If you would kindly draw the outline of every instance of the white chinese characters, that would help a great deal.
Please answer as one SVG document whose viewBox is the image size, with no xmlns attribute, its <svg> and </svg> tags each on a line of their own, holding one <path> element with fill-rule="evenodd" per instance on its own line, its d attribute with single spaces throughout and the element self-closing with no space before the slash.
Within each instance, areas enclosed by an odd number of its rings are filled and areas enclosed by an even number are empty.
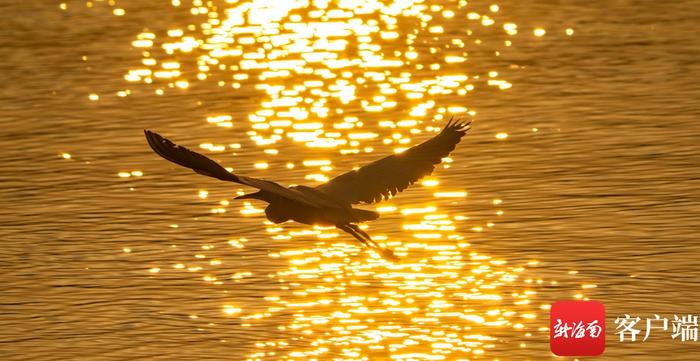
<svg viewBox="0 0 700 361">
<path fill-rule="evenodd" d="M 670 322 L 671 326 L 671 338 L 674 339 L 680 338 L 680 342 L 691 341 L 698 341 L 698 317 L 690 314 L 680 316 L 674 315 L 671 321 L 666 317 L 662 318 L 658 315 L 654 315 L 654 317 L 647 317 L 645 324 L 645 333 L 642 341 L 646 341 L 649 337 L 653 329 L 668 331 Z M 639 317 L 635 317 L 625 314 L 624 317 L 617 317 L 614 322 L 617 325 L 616 332 L 619 336 L 619 341 L 623 342 L 628 339 L 634 343 L 636 340 L 636 336 L 642 331 L 636 326 L 642 319 Z"/>
<path fill-rule="evenodd" d="M 562 319 L 558 319 L 554 327 L 554 338 L 560 338 L 558 337 L 579 339 L 585 337 L 598 338 L 602 332 L 602 327 L 599 325 L 597 320 L 586 323 L 582 321 L 562 322 Z"/>
<path fill-rule="evenodd" d="M 680 336 L 681 341 L 685 341 L 689 340 L 696 341 L 698 340 L 698 317 L 691 315 L 683 316 L 680 318 L 676 315 L 674 315 L 674 319 L 672 322 L 672 338 L 675 339 Z"/>
</svg>

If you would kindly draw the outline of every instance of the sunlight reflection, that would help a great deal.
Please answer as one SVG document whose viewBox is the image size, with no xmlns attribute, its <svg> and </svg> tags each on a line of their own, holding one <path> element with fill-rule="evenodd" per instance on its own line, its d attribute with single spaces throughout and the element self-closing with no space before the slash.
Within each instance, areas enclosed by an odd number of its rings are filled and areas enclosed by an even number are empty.
<svg viewBox="0 0 700 361">
<path fill-rule="evenodd" d="M 447 113 L 465 113 L 473 117 L 475 112 L 455 102 L 474 90 L 477 83 L 508 90 L 511 84 L 490 72 L 487 80 L 484 74 L 467 74 L 462 64 L 470 58 L 464 40 L 475 35 L 470 28 L 461 26 L 458 33 L 445 33 L 445 27 L 452 22 L 460 24 L 467 20 L 477 20 L 474 26 L 488 27 L 498 20 L 467 9 L 467 1 L 444 5 L 429 5 L 421 0 L 382 2 L 364 0 L 324 1 L 293 0 L 287 1 L 254 0 L 239 2 L 222 7 L 212 2 L 194 1 L 189 13 L 203 22 L 185 29 L 177 28 L 168 30 L 163 38 L 152 32 L 142 32 L 131 45 L 143 50 L 142 67 L 131 69 L 125 76 L 126 81 L 153 83 L 162 94 L 163 90 L 191 87 L 193 82 L 216 78 L 219 86 L 237 89 L 244 85 L 251 86 L 261 92 L 259 109 L 250 113 L 246 119 L 226 114 L 215 114 L 208 117 L 206 122 L 225 128 L 240 126 L 248 121 L 250 139 L 264 147 L 288 138 L 314 148 L 339 148 L 340 154 L 352 154 L 360 151 L 361 143 L 380 138 L 387 144 L 407 144 L 410 140 L 395 132 L 390 137 L 361 129 L 366 126 L 355 117 L 343 115 L 348 111 L 357 109 L 367 112 L 399 111 L 399 119 L 394 122 L 380 120 L 380 127 L 407 128 L 413 134 L 421 133 L 420 124 L 432 118 L 439 120 Z M 504 36 L 517 35 L 517 24 L 505 22 L 503 26 Z M 487 8 L 493 13 L 500 11 L 498 5 L 492 4 Z M 182 61 L 183 57 L 191 57 L 194 61 Z M 432 24 L 437 19 L 441 25 Z"/>
<path fill-rule="evenodd" d="M 246 320 L 273 317 L 278 314 L 292 314 L 292 321 L 279 327 L 289 338 L 284 340 L 271 340 L 257 345 L 260 351 L 250 355 L 250 359 L 269 359 L 268 350 L 275 350 L 273 358 L 334 357 L 342 359 L 373 358 L 429 360 L 434 359 L 452 359 L 481 353 L 494 346 L 495 338 L 487 335 L 492 327 L 528 328 L 523 324 L 535 317 L 534 313 L 522 309 L 536 293 L 529 289 L 522 289 L 521 275 L 525 268 L 508 266 L 506 260 L 499 260 L 468 250 L 470 246 L 455 230 L 447 216 L 434 207 L 414 214 L 404 228 L 410 231 L 420 231 L 424 224 L 439 235 L 440 240 L 412 241 L 385 240 L 404 258 L 400 263 L 393 264 L 377 257 L 367 259 L 356 256 L 364 251 L 358 245 L 342 241 L 318 242 L 315 247 L 281 251 L 270 256 L 286 258 L 289 269 L 277 273 L 276 277 L 286 285 L 285 292 L 264 298 L 271 304 L 264 314 L 241 315 Z M 290 237 L 304 237 L 312 233 L 322 240 L 325 233 L 337 233 L 333 230 L 316 227 L 305 232 L 289 232 Z M 306 339 L 304 348 L 289 347 L 289 340 Z"/>
<path fill-rule="evenodd" d="M 126 82 L 151 84 L 159 96 L 167 92 L 186 92 L 208 81 L 235 94 L 243 88 L 257 92 L 247 113 L 222 111 L 209 113 L 204 122 L 213 129 L 245 133 L 264 157 L 249 165 L 253 172 L 268 174 L 280 167 L 300 170 L 304 179 L 315 184 L 327 181 L 344 155 L 367 153 L 397 154 L 437 132 L 451 114 L 474 118 L 476 111 L 463 103 L 479 87 L 506 91 L 513 86 L 495 70 L 472 72 L 469 53 L 487 45 L 476 33 L 498 34 L 498 46 L 491 53 L 496 61 L 502 46 L 509 47 L 519 33 L 518 24 L 499 20 L 501 8 L 496 3 L 476 8 L 464 1 L 431 5 L 422 0 L 373 1 L 263 0 L 213 2 L 193 0 L 188 8 L 178 0 L 171 1 L 199 23 L 162 32 L 143 31 L 130 44 L 142 53 L 141 63 L 123 75 Z M 496 347 L 495 329 L 507 329 L 530 336 L 533 330 L 535 287 L 543 282 L 523 277 L 526 267 L 537 267 L 537 261 L 515 265 L 472 250 L 468 236 L 492 230 L 495 221 L 465 216 L 468 193 L 462 186 L 444 188 L 436 175 L 420 181 L 429 203 L 379 204 L 375 210 L 404 223 L 389 233 L 373 232 L 373 239 L 393 249 L 402 261 L 393 264 L 368 251 L 333 228 L 277 225 L 264 221 L 266 237 L 301 246 L 270 253 L 269 257 L 285 261 L 287 268 L 269 276 L 280 283 L 263 297 L 265 311 L 247 310 L 235 301 L 221 305 L 222 317 L 239 317 L 242 327 L 253 327 L 264 319 L 277 318 L 285 339 L 260 340 L 248 359 L 367 359 L 426 360 L 469 359 Z M 197 273 L 205 283 L 218 284 L 237 283 L 253 274 L 246 270 L 222 278 L 206 272 L 223 265 L 220 259 L 207 259 L 208 245 L 193 257 L 202 265 L 174 264 L 173 269 Z M 198 190 L 197 197 L 209 205 L 212 216 L 218 216 L 234 206 L 243 217 L 261 217 L 264 210 L 259 203 L 209 200 L 207 190 Z M 244 147 L 239 143 L 204 143 L 199 147 L 222 158 Z M 314 154 L 305 159 L 283 153 L 288 142 Z M 228 239 L 233 250 L 246 248 L 247 238 Z M 503 216 L 502 201 L 494 198 L 492 215 Z M 452 168 L 452 158 L 446 157 L 441 168 Z M 120 177 L 141 176 L 134 171 L 118 173 Z M 532 32 L 537 37 L 545 36 L 545 30 L 539 27 Z M 496 139 L 507 140 L 507 132 L 496 132 Z M 585 283 L 580 290 L 594 288 L 595 284 Z M 90 94 L 89 100 L 98 101 L 98 94 Z M 127 14 L 115 8 L 115 16 Z"/>
</svg>

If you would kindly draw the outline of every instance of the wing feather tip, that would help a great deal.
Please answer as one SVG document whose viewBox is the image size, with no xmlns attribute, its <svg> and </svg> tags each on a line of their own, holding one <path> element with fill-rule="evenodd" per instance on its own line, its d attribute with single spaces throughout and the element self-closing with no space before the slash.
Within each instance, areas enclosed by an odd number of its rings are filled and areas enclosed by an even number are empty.
<svg viewBox="0 0 700 361">
<path fill-rule="evenodd" d="M 443 132 L 455 131 L 456 132 L 466 132 L 469 128 L 472 123 L 472 120 L 464 120 L 460 118 L 454 119 L 453 115 L 448 121 L 442 131 Z"/>
</svg>

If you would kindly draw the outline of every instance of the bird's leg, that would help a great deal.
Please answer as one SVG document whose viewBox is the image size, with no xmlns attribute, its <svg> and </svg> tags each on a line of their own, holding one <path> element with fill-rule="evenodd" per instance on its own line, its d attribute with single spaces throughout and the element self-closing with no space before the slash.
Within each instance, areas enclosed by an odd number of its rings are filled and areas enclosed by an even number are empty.
<svg viewBox="0 0 700 361">
<path fill-rule="evenodd" d="M 377 249 L 384 258 L 394 261 L 398 261 L 398 257 L 393 253 L 393 251 L 380 245 L 373 240 L 371 238 L 368 233 L 361 229 L 358 225 L 354 224 L 348 224 L 349 227 L 355 232 L 360 235 L 366 240 L 367 244 L 372 244 L 373 248 Z"/>
<path fill-rule="evenodd" d="M 364 245 L 370 248 L 372 248 L 372 246 L 359 234 L 352 228 L 347 225 L 337 225 L 336 227 L 350 234 Z"/>
<path fill-rule="evenodd" d="M 353 231 L 357 233 L 362 236 L 366 241 L 367 239 L 367 243 L 370 243 L 373 247 L 377 248 L 381 248 L 382 247 L 373 240 L 371 238 L 368 234 L 357 225 L 355 224 L 348 224 L 349 227 L 353 229 Z"/>
</svg>

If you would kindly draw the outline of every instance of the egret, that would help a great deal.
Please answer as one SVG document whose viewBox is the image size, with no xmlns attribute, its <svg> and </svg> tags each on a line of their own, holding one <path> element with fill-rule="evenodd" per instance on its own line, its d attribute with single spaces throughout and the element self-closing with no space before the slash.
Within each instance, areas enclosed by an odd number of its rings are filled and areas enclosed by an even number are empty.
<svg viewBox="0 0 700 361">
<path fill-rule="evenodd" d="M 259 190 L 236 197 L 236 199 L 257 199 L 268 203 L 265 212 L 267 219 L 277 224 L 291 220 L 308 225 L 333 226 L 351 235 L 367 247 L 376 250 L 385 258 L 395 260 L 395 254 L 389 249 L 381 246 L 356 224 L 379 219 L 379 213 L 365 209 L 353 208 L 353 204 L 371 204 L 390 198 L 425 176 L 431 174 L 437 164 L 452 151 L 470 128 L 471 121 L 456 120 L 450 119 L 444 128 L 434 137 L 397 154 L 388 156 L 336 177 L 327 182 L 315 187 L 310 187 L 301 185 L 286 187 L 272 181 L 250 177 L 232 173 L 215 161 L 203 155 L 178 145 L 154 132 L 148 130 L 144 131 L 149 145 L 160 156 L 174 163 L 191 169 L 196 173 L 226 181 L 239 183 Z"/>
</svg>

